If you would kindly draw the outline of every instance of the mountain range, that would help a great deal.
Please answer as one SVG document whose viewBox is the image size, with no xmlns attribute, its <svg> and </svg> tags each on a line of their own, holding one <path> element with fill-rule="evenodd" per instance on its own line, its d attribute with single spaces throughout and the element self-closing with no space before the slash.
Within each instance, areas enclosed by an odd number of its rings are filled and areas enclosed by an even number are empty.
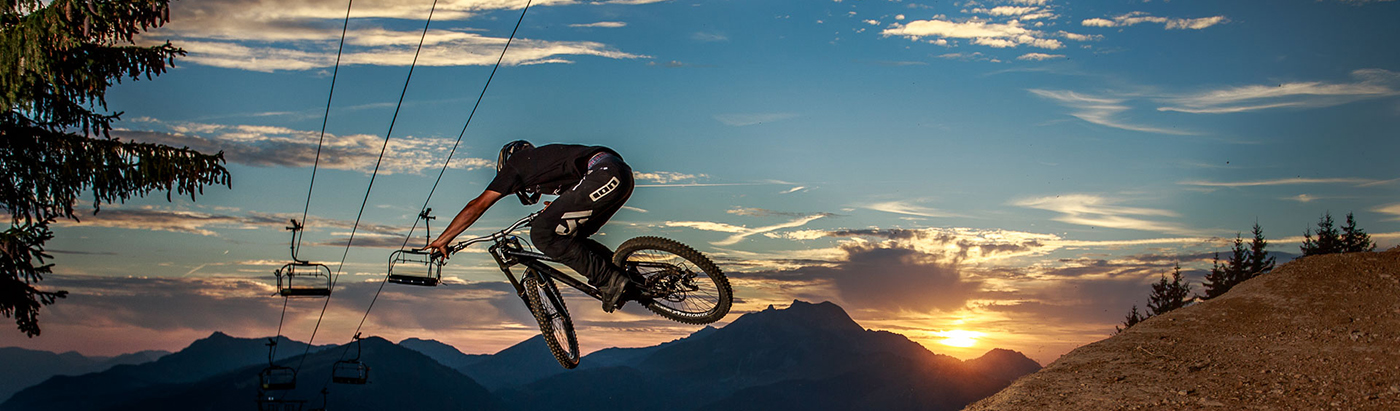
<svg viewBox="0 0 1400 411">
<path fill-rule="evenodd" d="M 153 361 L 171 352 L 165 351 L 151 350 L 111 357 L 89 357 L 72 351 L 61 353 L 25 349 L 16 347 L 0 347 L 0 364 L 5 364 L 0 369 L 0 402 L 7 400 L 14 393 L 26 387 L 34 385 L 56 375 L 78 375 L 102 371 L 117 365 L 130 364 L 138 364 Z"/>
<path fill-rule="evenodd" d="M 604 349 L 584 356 L 578 369 L 564 370 L 552 357 L 539 335 L 491 355 L 470 355 L 435 340 L 407 339 L 396 344 L 375 336 L 361 341 L 362 359 L 370 368 L 368 385 L 331 384 L 328 380 L 334 362 L 355 356 L 353 346 L 317 347 L 303 360 L 304 343 L 290 343 L 281 350 L 295 356 L 279 359 L 277 365 L 298 368 L 296 389 L 263 393 L 263 398 L 304 401 L 307 409 L 538 409 L 609 410 L 828 409 L 955 410 L 1000 390 L 1018 377 L 1040 369 L 1037 363 L 1011 350 L 993 350 L 979 359 L 964 361 L 935 353 L 899 334 L 864 329 L 835 304 L 796 302 L 784 309 L 769 308 L 741 316 L 723 328 L 706 327 L 686 337 L 653 347 Z M 123 366 L 76 377 L 54 377 L 19 392 L 0 406 L 0 410 L 246 410 L 255 406 L 258 372 L 267 366 L 264 339 L 237 339 L 217 332 L 183 350 L 144 364 Z"/>
</svg>

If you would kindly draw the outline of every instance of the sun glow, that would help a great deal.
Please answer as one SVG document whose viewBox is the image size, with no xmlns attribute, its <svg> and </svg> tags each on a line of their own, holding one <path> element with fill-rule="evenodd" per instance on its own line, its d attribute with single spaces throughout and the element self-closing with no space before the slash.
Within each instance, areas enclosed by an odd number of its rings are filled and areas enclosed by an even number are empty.
<svg viewBox="0 0 1400 411">
<path fill-rule="evenodd" d="M 977 339 L 986 335 L 985 333 L 973 331 L 959 330 L 950 330 L 946 331 L 939 331 L 931 333 L 944 338 L 940 343 L 948 346 L 965 348 L 974 346 Z"/>
</svg>

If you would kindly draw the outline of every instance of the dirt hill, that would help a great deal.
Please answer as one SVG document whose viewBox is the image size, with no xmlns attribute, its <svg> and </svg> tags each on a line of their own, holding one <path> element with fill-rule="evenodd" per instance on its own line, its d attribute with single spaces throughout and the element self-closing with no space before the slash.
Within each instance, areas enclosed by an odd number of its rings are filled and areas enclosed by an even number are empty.
<svg viewBox="0 0 1400 411">
<path fill-rule="evenodd" d="M 1160 409 L 1283 410 L 1287 409 L 1400 410 L 1400 247 L 1381 253 L 1357 253 L 1305 257 L 1279 266 L 1272 273 L 1247 281 L 1220 297 L 1147 320 L 1121 334 L 1071 351 L 1039 372 L 1024 377 L 997 394 L 969 406 L 966 410 L 1119 410 Z"/>
</svg>

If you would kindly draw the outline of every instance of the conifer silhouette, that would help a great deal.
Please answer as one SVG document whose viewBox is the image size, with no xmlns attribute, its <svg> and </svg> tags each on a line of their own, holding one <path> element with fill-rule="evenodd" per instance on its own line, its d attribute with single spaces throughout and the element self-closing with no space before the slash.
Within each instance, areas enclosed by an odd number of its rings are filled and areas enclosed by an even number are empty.
<svg viewBox="0 0 1400 411">
<path fill-rule="evenodd" d="M 1246 266 L 1244 271 L 1245 276 L 1244 280 L 1268 273 L 1275 267 L 1275 257 L 1270 256 L 1266 248 L 1268 244 L 1258 223 L 1256 222 L 1252 229 L 1253 237 L 1251 243 Z"/>
<path fill-rule="evenodd" d="M 1165 274 L 1160 279 L 1158 283 L 1153 284 L 1148 306 L 1148 316 L 1154 316 L 1160 315 L 1187 306 L 1191 302 L 1190 293 L 1190 285 L 1184 280 L 1179 263 L 1174 268 L 1170 282 Z"/>
<path fill-rule="evenodd" d="M 1348 213 L 1346 219 L 1346 225 L 1342 227 L 1341 252 L 1367 252 L 1374 251 L 1375 245 L 1371 240 L 1368 234 L 1362 229 L 1358 227 L 1352 213 Z"/>
<path fill-rule="evenodd" d="M 1304 256 L 1335 253 L 1342 251 L 1342 239 L 1338 231 L 1334 226 L 1334 222 L 1328 211 L 1319 221 L 1316 240 L 1312 238 L 1313 233 L 1311 229 L 1305 231 L 1305 239 L 1300 249 Z"/>
<path fill-rule="evenodd" d="M 108 87 L 125 79 L 150 79 L 163 73 L 183 51 L 171 45 L 137 46 L 134 39 L 141 33 L 169 20 L 168 0 L 12 0 L 0 5 L 0 82 L 0 182 L 0 207 L 10 219 L 10 227 L 0 234 L 0 315 L 14 318 L 20 331 L 31 337 L 41 334 L 37 319 L 40 308 L 66 296 L 66 291 L 48 291 L 35 287 L 52 268 L 43 245 L 54 236 L 48 225 L 61 218 L 77 220 L 74 206 L 80 196 L 90 193 L 94 210 L 113 202 L 162 191 L 170 198 L 174 194 L 194 196 L 206 186 L 231 184 L 222 153 L 212 155 L 161 145 L 124 142 L 110 138 L 109 132 L 121 113 L 106 113 L 105 93 Z"/>
<path fill-rule="evenodd" d="M 1115 334 L 1120 333 L 1133 326 L 1147 319 L 1148 317 L 1141 314 L 1135 304 L 1131 310 L 1130 314 L 1125 317 L 1125 320 L 1121 327 L 1119 326 L 1115 326 Z"/>
<path fill-rule="evenodd" d="M 1229 258 L 1223 265 L 1220 261 L 1218 251 L 1215 255 L 1211 272 L 1204 278 L 1203 287 L 1206 294 L 1198 297 L 1202 299 L 1211 299 L 1223 294 L 1235 285 L 1247 279 L 1246 271 L 1250 265 L 1250 252 L 1245 246 L 1241 236 L 1238 232 Z"/>
</svg>

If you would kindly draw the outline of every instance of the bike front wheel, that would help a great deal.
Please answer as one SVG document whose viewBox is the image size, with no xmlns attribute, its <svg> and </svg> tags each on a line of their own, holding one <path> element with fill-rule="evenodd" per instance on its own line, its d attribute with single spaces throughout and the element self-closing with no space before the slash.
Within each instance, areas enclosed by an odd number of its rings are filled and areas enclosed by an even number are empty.
<svg viewBox="0 0 1400 411">
<path fill-rule="evenodd" d="M 523 285 L 526 290 L 526 303 L 539 324 L 542 335 L 552 354 L 565 369 L 575 368 L 579 363 L 579 349 L 572 321 L 562 298 L 553 281 L 541 279 L 537 273 L 530 272 L 524 278 Z"/>
<path fill-rule="evenodd" d="M 722 319 L 728 312 L 732 304 L 732 289 L 722 271 L 707 257 L 688 246 L 673 240 L 657 237 L 638 237 L 626 241 L 618 248 L 613 257 L 614 263 L 625 270 L 640 282 L 641 301 L 648 309 L 665 318 L 688 324 L 709 324 Z"/>
</svg>

